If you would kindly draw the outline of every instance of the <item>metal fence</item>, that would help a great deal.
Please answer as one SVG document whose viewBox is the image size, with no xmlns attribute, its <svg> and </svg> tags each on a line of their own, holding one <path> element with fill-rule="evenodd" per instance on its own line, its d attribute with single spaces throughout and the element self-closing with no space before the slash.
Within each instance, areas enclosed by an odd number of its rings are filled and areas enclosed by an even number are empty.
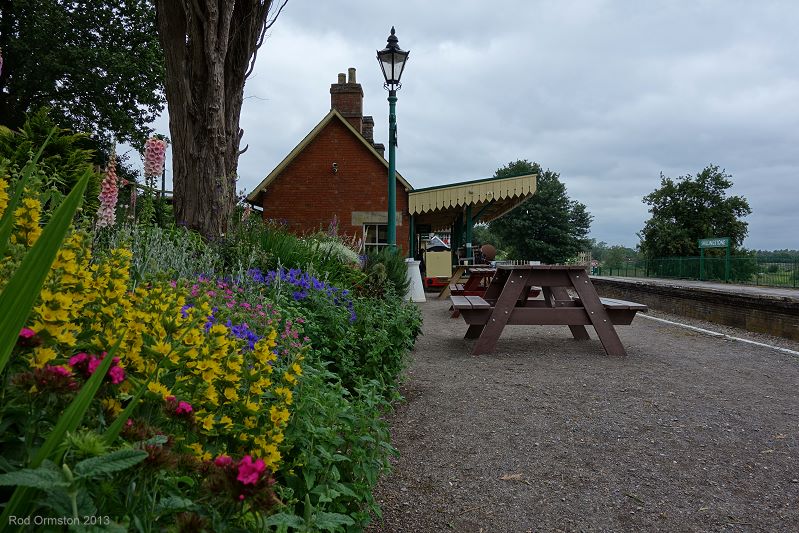
<svg viewBox="0 0 799 533">
<path fill-rule="evenodd" d="M 799 259 L 795 258 L 780 259 L 741 256 L 730 258 L 730 266 L 726 268 L 724 257 L 705 257 L 703 262 L 699 257 L 682 257 L 630 260 L 618 267 L 600 266 L 592 269 L 592 274 L 607 276 L 642 277 L 720 281 L 742 284 L 798 288 L 799 284 Z"/>
</svg>

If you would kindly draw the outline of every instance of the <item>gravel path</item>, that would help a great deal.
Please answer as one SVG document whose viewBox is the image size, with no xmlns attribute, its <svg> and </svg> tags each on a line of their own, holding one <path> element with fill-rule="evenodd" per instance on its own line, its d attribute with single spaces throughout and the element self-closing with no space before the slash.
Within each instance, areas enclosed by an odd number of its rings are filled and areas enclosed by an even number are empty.
<svg viewBox="0 0 799 533">
<path fill-rule="evenodd" d="M 448 318 L 448 302 L 433 300 L 420 305 L 426 318 L 402 390 L 405 400 L 391 417 L 393 443 L 401 452 L 392 473 L 380 481 L 375 494 L 383 509 L 383 518 L 374 521 L 368 532 L 683 531 L 799 531 L 799 357 L 767 348 L 714 337 L 640 317 L 631 325 L 616 328 L 629 354 L 627 358 L 608 358 L 590 327 L 591 342 L 574 341 L 565 327 L 510 327 L 505 330 L 494 355 L 471 357 L 463 320 Z M 763 342 L 769 338 L 727 328 L 723 332 Z M 780 346 L 799 351 L 799 344 L 781 339 Z M 690 321 L 694 324 L 721 332 L 721 327 Z M 653 311 L 652 316 L 684 320 Z"/>
</svg>

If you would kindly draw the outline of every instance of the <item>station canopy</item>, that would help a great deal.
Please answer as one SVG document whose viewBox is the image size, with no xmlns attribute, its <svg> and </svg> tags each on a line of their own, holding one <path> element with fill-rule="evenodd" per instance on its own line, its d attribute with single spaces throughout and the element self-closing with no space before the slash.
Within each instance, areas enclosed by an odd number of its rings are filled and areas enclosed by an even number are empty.
<svg viewBox="0 0 799 533">
<path fill-rule="evenodd" d="M 433 232 L 452 228 L 459 216 L 463 214 L 465 208 L 470 206 L 474 222 L 489 222 L 503 215 L 532 197 L 536 190 L 536 173 L 512 177 L 485 179 L 413 190 L 408 193 L 408 207 L 416 225 L 430 225 Z"/>
</svg>

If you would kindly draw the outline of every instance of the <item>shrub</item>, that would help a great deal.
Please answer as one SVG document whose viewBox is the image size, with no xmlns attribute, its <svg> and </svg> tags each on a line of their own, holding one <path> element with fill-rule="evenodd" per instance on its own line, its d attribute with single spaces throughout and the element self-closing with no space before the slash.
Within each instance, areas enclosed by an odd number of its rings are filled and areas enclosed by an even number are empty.
<svg viewBox="0 0 799 533">
<path fill-rule="evenodd" d="M 364 270 L 367 276 L 360 286 L 358 291 L 364 295 L 381 298 L 388 295 L 398 295 L 402 297 L 408 292 L 409 282 L 407 278 L 407 265 L 397 249 L 386 247 L 376 252 L 367 253 Z"/>
</svg>

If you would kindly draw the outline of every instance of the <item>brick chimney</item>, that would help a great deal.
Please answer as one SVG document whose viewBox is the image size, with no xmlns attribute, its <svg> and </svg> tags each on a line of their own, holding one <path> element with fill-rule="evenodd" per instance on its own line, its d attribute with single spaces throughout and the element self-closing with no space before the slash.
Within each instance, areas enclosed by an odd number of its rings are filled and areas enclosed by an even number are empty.
<svg viewBox="0 0 799 533">
<path fill-rule="evenodd" d="M 376 143 L 374 141 L 374 120 L 372 116 L 364 116 L 362 123 L 363 123 L 362 132 L 363 137 L 376 149 L 381 156 L 384 156 L 385 148 L 384 144 Z"/>
<path fill-rule="evenodd" d="M 362 122 L 362 135 L 370 144 L 374 144 L 374 132 L 373 134 L 374 126 L 374 120 L 372 116 L 364 116 Z"/>
<path fill-rule="evenodd" d="M 332 84 L 330 89 L 331 99 L 331 109 L 336 109 L 359 133 L 363 133 L 363 91 L 361 85 L 356 82 L 356 68 L 349 68 L 346 80 L 343 73 L 338 73 L 338 83 Z"/>
</svg>

